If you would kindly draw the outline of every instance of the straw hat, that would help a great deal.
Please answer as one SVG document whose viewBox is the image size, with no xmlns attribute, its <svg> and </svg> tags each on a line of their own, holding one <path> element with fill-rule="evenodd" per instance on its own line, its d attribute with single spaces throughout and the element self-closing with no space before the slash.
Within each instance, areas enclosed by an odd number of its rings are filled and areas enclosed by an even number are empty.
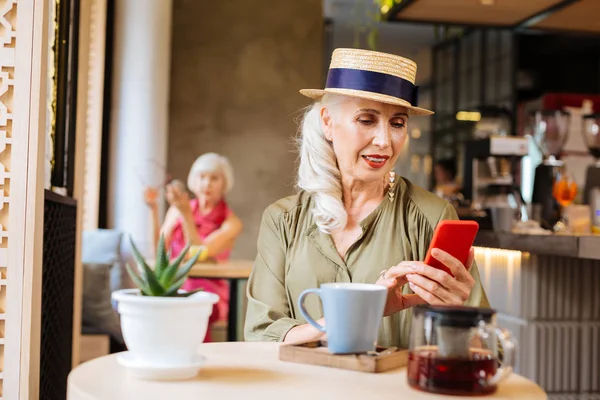
<svg viewBox="0 0 600 400">
<path fill-rule="evenodd" d="M 347 49 L 341 48 L 334 50 L 329 70 L 325 89 L 302 89 L 299 93 L 314 99 L 320 99 L 325 93 L 332 93 L 368 99 L 406 107 L 410 115 L 432 115 L 432 111 L 418 107 L 418 95 L 419 87 L 415 85 L 415 80 L 417 67 L 416 63 L 409 59 L 395 55 L 360 49 Z"/>
</svg>

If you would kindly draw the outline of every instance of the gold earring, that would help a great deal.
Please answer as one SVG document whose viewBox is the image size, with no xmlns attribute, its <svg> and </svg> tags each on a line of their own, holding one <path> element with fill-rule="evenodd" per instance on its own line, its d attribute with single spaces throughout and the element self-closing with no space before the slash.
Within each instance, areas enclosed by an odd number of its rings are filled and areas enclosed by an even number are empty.
<svg viewBox="0 0 600 400">
<path fill-rule="evenodd" d="M 388 193 L 389 201 L 392 202 L 394 201 L 395 191 L 394 193 L 394 188 L 396 184 L 395 180 L 396 178 L 396 176 L 395 172 L 391 171 L 389 174 L 389 184 Z"/>
</svg>

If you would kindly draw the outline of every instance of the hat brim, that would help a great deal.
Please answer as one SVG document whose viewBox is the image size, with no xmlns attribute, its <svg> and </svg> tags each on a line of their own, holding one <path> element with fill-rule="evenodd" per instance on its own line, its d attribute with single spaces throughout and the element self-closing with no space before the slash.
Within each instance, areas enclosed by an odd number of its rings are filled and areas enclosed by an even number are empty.
<svg viewBox="0 0 600 400">
<path fill-rule="evenodd" d="M 300 90 L 301 94 L 307 97 L 318 100 L 322 98 L 322 96 L 328 93 L 337 94 L 366 99 L 381 102 L 387 104 L 391 104 L 406 107 L 409 115 L 422 116 L 435 114 L 433 111 L 418 107 L 414 107 L 408 102 L 402 99 L 395 97 L 376 93 L 350 89 L 329 88 L 324 90 L 318 89 L 304 89 Z"/>
</svg>

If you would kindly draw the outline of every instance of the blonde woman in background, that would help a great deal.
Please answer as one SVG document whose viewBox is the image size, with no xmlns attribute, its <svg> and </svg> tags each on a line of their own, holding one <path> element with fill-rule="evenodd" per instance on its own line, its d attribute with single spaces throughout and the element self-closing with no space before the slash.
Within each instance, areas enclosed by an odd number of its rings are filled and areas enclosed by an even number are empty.
<svg viewBox="0 0 600 400">
<path fill-rule="evenodd" d="M 232 189 L 234 181 L 232 168 L 227 158 L 215 153 L 206 153 L 199 157 L 192 166 L 188 175 L 187 187 L 195 197 L 190 199 L 184 184 L 175 180 L 166 186 L 166 197 L 170 206 L 160 229 L 160 233 L 164 235 L 166 247 L 171 249 L 171 257 L 175 258 L 180 254 L 188 241 L 193 245 L 204 247 L 203 259 L 228 260 L 235 241 L 243 228 L 240 220 L 227 205 L 225 195 Z M 183 290 L 194 290 L 200 288 L 220 295 L 220 300 L 213 310 L 209 323 L 227 318 L 229 306 L 229 289 L 227 281 L 218 279 L 189 278 L 183 286 Z M 158 192 L 156 188 L 146 188 L 145 199 L 151 210 L 151 216 L 154 229 L 154 241 L 158 242 L 159 232 L 159 221 L 157 200 Z M 208 333 L 205 342 L 211 341 Z"/>
</svg>

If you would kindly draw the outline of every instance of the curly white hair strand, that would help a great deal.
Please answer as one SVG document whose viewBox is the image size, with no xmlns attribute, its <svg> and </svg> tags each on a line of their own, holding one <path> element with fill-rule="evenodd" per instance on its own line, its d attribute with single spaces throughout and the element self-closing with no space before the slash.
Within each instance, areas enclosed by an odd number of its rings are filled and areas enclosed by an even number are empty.
<svg viewBox="0 0 600 400">
<path fill-rule="evenodd" d="M 337 230 L 342 229 L 346 226 L 348 217 L 342 201 L 342 189 L 340 173 L 332 145 L 325 136 L 321 119 L 321 111 L 323 107 L 327 107 L 330 113 L 335 115 L 335 104 L 338 100 L 338 96 L 332 95 L 326 95 L 321 99 L 308 108 L 303 118 L 300 128 L 300 135 L 298 142 L 300 160 L 297 175 L 297 186 L 313 196 L 314 206 L 311 211 L 319 230 L 325 233 L 330 233 Z"/>
</svg>

